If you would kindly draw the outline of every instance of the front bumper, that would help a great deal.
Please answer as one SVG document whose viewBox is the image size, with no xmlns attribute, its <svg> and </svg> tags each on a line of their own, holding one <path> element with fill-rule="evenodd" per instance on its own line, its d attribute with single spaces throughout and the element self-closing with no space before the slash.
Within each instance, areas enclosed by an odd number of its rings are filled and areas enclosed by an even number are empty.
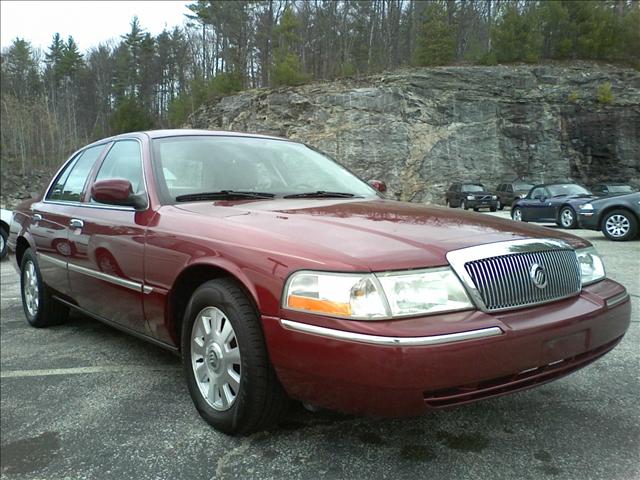
<svg viewBox="0 0 640 480">
<path fill-rule="evenodd" d="M 628 328 L 630 319 L 630 303 L 624 287 L 609 279 L 584 288 L 579 296 L 550 304 L 492 315 L 477 311 L 384 322 L 354 322 L 323 319 L 295 312 L 287 312 L 288 319 L 262 316 L 262 321 L 270 356 L 279 378 L 289 395 L 312 404 L 350 413 L 389 416 L 417 415 L 430 409 L 459 405 L 524 389 L 556 379 L 580 368 L 608 352 L 618 343 Z M 425 338 L 497 328 L 501 333 L 454 341 L 422 344 L 398 343 L 384 344 L 365 342 L 361 339 L 331 338 L 322 332 L 299 331 L 297 324 L 312 325 L 348 333 L 345 327 L 350 324 L 358 335 L 386 338 Z"/>
<path fill-rule="evenodd" d="M 497 200 L 481 200 L 475 199 L 473 200 L 465 200 L 466 204 L 469 208 L 497 208 Z"/>
<path fill-rule="evenodd" d="M 587 213 L 579 212 L 578 217 L 579 226 L 584 229 L 595 230 L 599 230 L 599 215 L 592 211 Z"/>
</svg>

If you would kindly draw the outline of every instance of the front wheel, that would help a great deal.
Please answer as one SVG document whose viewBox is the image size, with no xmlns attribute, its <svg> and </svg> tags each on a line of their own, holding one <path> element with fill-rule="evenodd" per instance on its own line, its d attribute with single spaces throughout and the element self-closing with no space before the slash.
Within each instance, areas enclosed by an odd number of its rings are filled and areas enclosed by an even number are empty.
<svg viewBox="0 0 640 480">
<path fill-rule="evenodd" d="M 609 239 L 613 241 L 626 241 L 635 238 L 638 232 L 638 223 L 635 217 L 625 210 L 615 210 L 608 213 L 602 220 L 602 233 Z"/>
<path fill-rule="evenodd" d="M 269 360 L 258 315 L 242 290 L 230 279 L 217 279 L 206 282 L 195 290 L 188 305 L 182 327 L 182 344 L 183 366 L 188 388 L 194 403 L 201 416 L 216 429 L 228 434 L 246 434 L 266 428 L 277 421 L 285 411 L 288 403 L 286 395 Z"/>
<path fill-rule="evenodd" d="M 511 214 L 512 220 L 517 221 L 523 221 L 521 208 L 516 206 L 512 209 Z"/>
<path fill-rule="evenodd" d="M 21 263 L 21 294 L 24 312 L 28 322 L 32 326 L 38 328 L 48 327 L 62 323 L 68 318 L 68 307 L 56 301 L 52 296 L 50 289 L 43 282 L 37 261 L 31 249 L 27 249 L 23 255 Z"/>
<path fill-rule="evenodd" d="M 574 211 L 571 207 L 563 207 L 560 212 L 559 219 L 561 227 L 567 229 L 573 229 L 577 227 L 577 220 L 576 215 Z"/>
<path fill-rule="evenodd" d="M 4 227 L 5 226 L 0 226 L 0 260 L 5 258 L 8 249 L 7 246 L 8 233 Z"/>
</svg>

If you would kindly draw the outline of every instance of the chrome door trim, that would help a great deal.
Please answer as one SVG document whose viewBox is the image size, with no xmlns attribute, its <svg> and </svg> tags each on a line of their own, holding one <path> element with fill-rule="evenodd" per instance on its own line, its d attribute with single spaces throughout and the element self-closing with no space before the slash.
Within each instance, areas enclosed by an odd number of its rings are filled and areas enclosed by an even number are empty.
<svg viewBox="0 0 640 480">
<path fill-rule="evenodd" d="M 48 255 L 38 253 L 37 256 L 39 260 L 43 260 L 59 267 L 72 271 L 83 274 L 114 284 L 139 292 L 147 294 L 153 292 L 153 287 L 137 282 L 125 279 L 84 267 L 65 261 L 57 259 Z"/>
<path fill-rule="evenodd" d="M 364 334 L 339 330 L 283 319 L 279 320 L 285 329 L 329 338 L 333 339 L 384 346 L 427 346 L 458 342 L 502 335 L 503 331 L 498 327 L 492 327 L 447 334 L 418 337 L 399 337 L 383 336 Z"/>
<path fill-rule="evenodd" d="M 53 265 L 66 269 L 67 267 L 67 262 L 44 254 L 38 253 L 37 256 L 38 260 L 43 260 Z"/>
</svg>

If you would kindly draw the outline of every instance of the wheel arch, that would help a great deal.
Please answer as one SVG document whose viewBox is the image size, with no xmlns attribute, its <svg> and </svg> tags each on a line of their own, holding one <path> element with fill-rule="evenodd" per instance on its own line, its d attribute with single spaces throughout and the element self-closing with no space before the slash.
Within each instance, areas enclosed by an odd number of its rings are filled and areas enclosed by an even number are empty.
<svg viewBox="0 0 640 480">
<path fill-rule="evenodd" d="M 627 206 L 623 205 L 614 205 L 604 209 L 600 214 L 598 221 L 598 230 L 602 230 L 603 221 L 609 212 L 616 210 L 622 210 L 631 214 L 632 217 L 640 224 L 640 218 L 632 209 Z"/>
<path fill-rule="evenodd" d="M 223 278 L 229 279 L 235 282 L 248 298 L 258 316 L 260 312 L 256 289 L 250 281 L 240 273 L 230 268 L 210 262 L 200 262 L 185 266 L 176 277 L 168 293 L 167 302 L 167 312 L 166 316 L 170 333 L 176 345 L 181 349 L 181 331 L 187 305 L 193 293 L 199 286 L 208 281 Z"/>
<path fill-rule="evenodd" d="M 10 226 L 5 221 L 1 220 L 0 221 L 0 227 L 2 227 L 6 232 L 8 234 L 10 230 Z"/>
<path fill-rule="evenodd" d="M 33 247 L 26 237 L 21 235 L 17 237 L 16 241 L 15 250 L 15 259 L 19 269 L 21 265 L 24 252 L 28 249 Z"/>
</svg>

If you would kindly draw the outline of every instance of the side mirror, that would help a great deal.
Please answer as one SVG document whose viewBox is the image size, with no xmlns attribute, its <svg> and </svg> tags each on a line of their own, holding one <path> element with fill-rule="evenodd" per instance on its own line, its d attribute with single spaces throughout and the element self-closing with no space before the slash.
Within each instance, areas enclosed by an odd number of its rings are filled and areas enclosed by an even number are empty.
<svg viewBox="0 0 640 480">
<path fill-rule="evenodd" d="M 95 182 L 91 189 L 91 198 L 97 202 L 111 205 L 122 206 L 130 206 L 136 209 L 143 209 L 147 207 L 147 202 L 145 194 L 134 194 L 132 186 L 128 180 L 122 179 L 108 179 Z"/>
<path fill-rule="evenodd" d="M 377 191 L 381 193 L 383 193 L 387 191 L 387 187 L 385 182 L 384 181 L 376 180 L 370 180 L 369 185 Z"/>
</svg>

